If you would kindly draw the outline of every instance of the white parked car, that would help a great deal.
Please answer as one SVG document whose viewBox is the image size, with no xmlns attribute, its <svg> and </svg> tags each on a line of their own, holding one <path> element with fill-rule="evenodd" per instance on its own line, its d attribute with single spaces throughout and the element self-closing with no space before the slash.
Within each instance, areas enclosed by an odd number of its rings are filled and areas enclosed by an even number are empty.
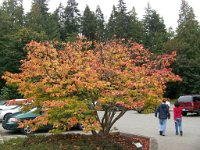
<svg viewBox="0 0 200 150">
<path fill-rule="evenodd" d="M 11 99 L 13 100 L 8 100 L 2 105 L 0 105 L 0 111 L 3 110 L 12 109 L 16 107 L 17 106 L 19 105 L 15 103 L 19 103 L 17 102 L 21 103 L 25 102 L 26 104 L 26 99 Z"/>
<path fill-rule="evenodd" d="M 16 105 L 15 106 L 13 105 L 12 104 L 13 108 L 9 109 L 0 110 L 0 121 L 5 120 L 6 117 L 11 114 L 16 113 L 21 111 L 22 106 Z"/>
<path fill-rule="evenodd" d="M 0 105 L 0 121 L 1 121 L 10 114 L 12 114 L 16 112 L 19 112 L 20 110 L 20 106 L 17 104 L 15 103 L 20 102 L 18 103 L 22 102 L 26 102 L 26 99 L 11 99 L 13 100 L 8 100 L 4 103 L 2 104 L 4 105 Z"/>
<path fill-rule="evenodd" d="M 25 99 L 15 99 L 11 100 L 7 100 L 4 104 L 3 102 L 3 105 L 0 105 L 0 111 L 5 110 L 12 109 L 16 107 L 17 106 L 19 106 L 17 104 L 13 104 L 13 102 L 21 102 L 27 100 Z"/>
<path fill-rule="evenodd" d="M 3 104 L 5 105 L 0 105 L 0 111 L 14 108 L 19 105 L 11 105 Z"/>
</svg>

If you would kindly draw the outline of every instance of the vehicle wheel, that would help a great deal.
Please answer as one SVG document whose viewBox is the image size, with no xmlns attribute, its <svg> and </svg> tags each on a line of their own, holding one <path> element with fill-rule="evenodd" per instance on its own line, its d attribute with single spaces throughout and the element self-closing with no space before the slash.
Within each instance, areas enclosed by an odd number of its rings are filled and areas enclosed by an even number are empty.
<svg viewBox="0 0 200 150">
<path fill-rule="evenodd" d="M 77 129 L 79 130 L 83 130 L 84 128 L 85 127 L 81 124 L 77 124 Z"/>
<path fill-rule="evenodd" d="M 137 111 L 140 115 L 143 111 L 142 109 L 138 109 Z"/>
<path fill-rule="evenodd" d="M 199 115 L 200 117 L 200 108 L 199 111 L 198 110 L 197 115 Z"/>
<path fill-rule="evenodd" d="M 30 126 L 26 126 L 26 127 L 20 129 L 21 133 L 25 134 L 29 134 L 33 133 L 33 132 Z"/>
<path fill-rule="evenodd" d="M 3 120 L 6 120 L 7 117 L 13 113 L 7 113 L 9 114 L 5 114 L 3 118 Z"/>
<path fill-rule="evenodd" d="M 187 112 L 182 112 L 182 115 L 185 116 L 187 115 Z"/>
</svg>

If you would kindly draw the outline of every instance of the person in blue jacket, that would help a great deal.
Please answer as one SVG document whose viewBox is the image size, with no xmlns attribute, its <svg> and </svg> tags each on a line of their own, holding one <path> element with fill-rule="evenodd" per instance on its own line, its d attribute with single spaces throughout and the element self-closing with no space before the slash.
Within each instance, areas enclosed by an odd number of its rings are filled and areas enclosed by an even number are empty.
<svg viewBox="0 0 200 150">
<path fill-rule="evenodd" d="M 166 127 L 167 119 L 171 119 L 170 118 L 169 106 L 167 105 L 165 100 L 163 100 L 162 104 L 156 109 L 155 113 L 155 117 L 157 117 L 158 115 L 159 120 L 160 132 L 159 130 L 160 135 L 165 136 Z"/>
</svg>

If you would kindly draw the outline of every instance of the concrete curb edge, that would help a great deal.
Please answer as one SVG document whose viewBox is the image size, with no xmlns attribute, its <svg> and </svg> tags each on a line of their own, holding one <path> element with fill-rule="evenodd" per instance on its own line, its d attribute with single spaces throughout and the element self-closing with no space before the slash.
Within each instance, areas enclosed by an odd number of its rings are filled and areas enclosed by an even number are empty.
<svg viewBox="0 0 200 150">
<path fill-rule="evenodd" d="M 151 139 L 150 140 L 149 150 L 158 150 L 158 143 L 156 139 L 154 138 L 141 135 L 136 134 L 132 134 L 128 133 L 118 132 L 119 133 L 122 135 L 133 136 L 137 136 L 147 138 Z"/>
</svg>

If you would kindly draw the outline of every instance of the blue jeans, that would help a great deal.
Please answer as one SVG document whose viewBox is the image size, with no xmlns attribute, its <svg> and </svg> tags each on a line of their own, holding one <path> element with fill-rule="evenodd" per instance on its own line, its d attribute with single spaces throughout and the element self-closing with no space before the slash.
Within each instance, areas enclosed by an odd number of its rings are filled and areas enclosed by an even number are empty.
<svg viewBox="0 0 200 150">
<path fill-rule="evenodd" d="M 181 130 L 182 132 L 182 118 L 176 118 L 175 123 L 176 134 L 178 134 Z"/>
<path fill-rule="evenodd" d="M 162 134 L 165 135 L 166 126 L 167 120 L 168 119 L 159 119 L 160 131 L 162 131 Z"/>
</svg>

